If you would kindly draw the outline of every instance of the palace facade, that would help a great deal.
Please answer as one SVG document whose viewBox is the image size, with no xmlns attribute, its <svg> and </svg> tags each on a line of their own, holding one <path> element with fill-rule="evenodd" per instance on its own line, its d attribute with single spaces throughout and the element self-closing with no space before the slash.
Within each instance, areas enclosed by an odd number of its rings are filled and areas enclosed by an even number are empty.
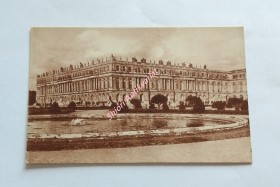
<svg viewBox="0 0 280 187">
<path fill-rule="evenodd" d="M 110 101 L 119 101 L 123 100 L 124 96 L 132 91 L 134 87 L 144 79 L 152 69 L 156 68 L 158 75 L 151 80 L 139 94 L 137 97 L 141 100 L 142 105 L 144 108 L 149 106 L 149 102 L 154 95 L 162 94 L 168 97 L 168 104 L 170 107 L 178 105 L 180 101 L 184 101 L 190 95 L 200 97 L 205 104 L 209 105 L 215 101 L 225 101 L 231 97 L 235 97 L 247 99 L 246 69 L 227 71 L 212 70 L 207 69 L 206 65 L 202 68 L 195 67 L 191 64 L 173 64 L 169 61 L 165 62 L 161 60 L 157 62 L 144 59 L 138 60 L 135 58 L 130 59 L 117 58 L 113 56 L 103 59 L 99 59 L 77 65 L 72 65 L 38 75 L 36 84 L 37 90 L 36 100 L 43 106 L 47 106 L 56 101 L 62 106 L 68 106 L 69 102 L 74 101 L 78 106 L 93 105 L 110 105 Z"/>
</svg>

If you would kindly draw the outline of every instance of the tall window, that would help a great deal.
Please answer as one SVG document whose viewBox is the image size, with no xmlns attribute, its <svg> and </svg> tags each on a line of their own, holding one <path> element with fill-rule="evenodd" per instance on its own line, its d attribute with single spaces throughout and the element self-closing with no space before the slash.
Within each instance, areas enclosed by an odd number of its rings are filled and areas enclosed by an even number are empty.
<svg viewBox="0 0 280 187">
<path fill-rule="evenodd" d="M 119 90 L 119 78 L 118 77 L 114 80 L 116 80 L 116 89 Z"/>
<path fill-rule="evenodd" d="M 123 79 L 122 84 L 123 89 L 126 89 L 126 83 L 124 78 L 123 77 L 122 81 Z"/>
<path fill-rule="evenodd" d="M 110 80 L 111 79 L 107 78 L 107 88 L 110 88 Z"/>
<path fill-rule="evenodd" d="M 129 89 L 132 89 L 132 80 L 133 79 L 129 78 Z"/>
</svg>

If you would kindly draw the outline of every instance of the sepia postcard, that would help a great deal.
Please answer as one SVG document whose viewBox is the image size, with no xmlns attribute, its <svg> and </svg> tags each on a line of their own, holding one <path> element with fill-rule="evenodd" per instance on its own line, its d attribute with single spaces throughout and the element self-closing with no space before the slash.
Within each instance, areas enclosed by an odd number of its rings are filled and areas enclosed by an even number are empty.
<svg viewBox="0 0 280 187">
<path fill-rule="evenodd" d="M 26 164 L 94 163 L 231 163 L 248 164 L 252 162 L 252 156 L 250 136 L 244 38 L 244 29 L 240 27 L 206 27 L 198 28 L 194 27 L 124 28 L 31 28 L 30 37 L 30 60 L 29 93 L 27 133 L 27 147 Z"/>
</svg>

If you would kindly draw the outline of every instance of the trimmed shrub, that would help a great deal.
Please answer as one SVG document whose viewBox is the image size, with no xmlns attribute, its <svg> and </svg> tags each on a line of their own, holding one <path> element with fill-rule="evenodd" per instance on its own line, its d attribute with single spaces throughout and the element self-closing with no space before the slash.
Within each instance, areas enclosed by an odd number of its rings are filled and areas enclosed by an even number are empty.
<svg viewBox="0 0 280 187">
<path fill-rule="evenodd" d="M 163 103 L 163 109 L 164 111 L 168 111 L 169 109 L 168 105 L 166 104 L 168 103 Z"/>
<path fill-rule="evenodd" d="M 212 104 L 212 108 L 216 108 L 218 111 L 222 111 L 225 110 L 226 103 L 222 101 L 216 101 Z"/>
<path fill-rule="evenodd" d="M 179 110 L 185 110 L 186 107 L 183 101 L 180 101 L 179 104 Z"/>
<path fill-rule="evenodd" d="M 53 102 L 50 108 L 50 113 L 60 113 L 61 111 L 61 110 L 57 102 L 55 100 L 54 104 Z"/>
<path fill-rule="evenodd" d="M 149 109 L 155 109 L 155 107 L 154 103 L 152 103 L 149 105 Z"/>
<path fill-rule="evenodd" d="M 129 109 L 126 103 L 124 103 L 126 104 L 121 106 L 123 106 L 121 110 L 120 109 L 120 113 L 128 112 L 129 110 Z"/>
<path fill-rule="evenodd" d="M 193 112 L 198 113 L 206 112 L 205 111 L 205 106 L 202 101 L 200 102 L 198 102 L 193 105 Z"/>
<path fill-rule="evenodd" d="M 126 105 L 122 105 L 122 107 L 120 111 L 119 112 L 119 113 L 128 112 L 129 110 L 128 106 L 125 104 Z M 110 110 L 115 110 L 119 105 L 117 103 L 113 102 L 112 103 L 110 107 Z"/>
<path fill-rule="evenodd" d="M 188 105 L 193 107 L 192 111 L 195 113 L 201 113 L 205 111 L 205 106 L 201 99 L 199 97 L 193 96 L 188 96 L 188 98 L 186 98 L 186 103 L 187 101 Z"/>
<path fill-rule="evenodd" d="M 240 105 L 242 102 L 242 100 L 238 98 L 229 98 L 227 102 L 227 103 L 226 107 L 229 108 L 235 107 L 236 105 Z"/>
<path fill-rule="evenodd" d="M 76 103 L 73 101 L 71 101 L 68 106 L 69 111 L 75 111 L 76 109 Z"/>
<path fill-rule="evenodd" d="M 29 97 L 28 104 L 29 106 L 35 104 L 36 102 L 36 91 L 29 91 Z"/>
<path fill-rule="evenodd" d="M 157 104 L 158 106 L 159 109 L 161 107 L 159 106 L 167 102 L 167 97 L 161 94 L 156 94 L 158 95 L 153 96 L 151 100 L 151 103 Z"/>
<path fill-rule="evenodd" d="M 241 108 L 242 111 L 248 111 L 248 100 L 244 100 L 242 103 Z"/>
<path fill-rule="evenodd" d="M 134 98 L 130 100 L 130 103 L 133 104 L 135 109 L 142 109 L 141 103 L 140 99 L 136 99 Z"/>
</svg>

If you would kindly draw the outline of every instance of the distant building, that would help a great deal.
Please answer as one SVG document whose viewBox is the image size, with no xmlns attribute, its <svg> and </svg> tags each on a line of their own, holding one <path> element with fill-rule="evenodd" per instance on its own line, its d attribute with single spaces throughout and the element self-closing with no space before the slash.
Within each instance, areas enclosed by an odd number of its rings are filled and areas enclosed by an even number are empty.
<svg viewBox="0 0 280 187">
<path fill-rule="evenodd" d="M 95 105 L 101 103 L 109 104 L 109 100 L 115 101 L 121 101 L 127 93 L 130 93 L 134 87 L 144 79 L 152 69 L 156 68 L 159 74 L 149 82 L 144 89 L 138 96 L 143 106 L 148 106 L 149 102 L 153 96 L 160 93 L 167 96 L 169 105 L 177 105 L 180 101 L 184 101 L 190 95 L 200 97 L 205 104 L 207 105 L 220 100 L 225 101 L 231 97 L 240 97 L 247 99 L 246 69 L 227 71 L 211 70 L 207 69 L 206 64 L 203 68 L 197 68 L 190 64 L 186 65 L 185 63 L 173 65 L 170 61 L 164 63 L 161 59 L 157 64 L 155 61 L 148 61 L 145 59 L 138 60 L 134 58 L 130 61 L 127 59 L 117 58 L 112 55 L 111 57 L 85 63 L 81 63 L 78 65 L 69 65 L 69 67 L 61 67 L 60 70 L 54 70 L 51 72 L 47 72 L 37 76 L 37 94 L 36 98 L 37 102 L 44 106 L 56 101 L 63 106 L 67 106 L 70 101 L 74 101 L 79 105 L 87 105 L 85 104 Z"/>
</svg>

